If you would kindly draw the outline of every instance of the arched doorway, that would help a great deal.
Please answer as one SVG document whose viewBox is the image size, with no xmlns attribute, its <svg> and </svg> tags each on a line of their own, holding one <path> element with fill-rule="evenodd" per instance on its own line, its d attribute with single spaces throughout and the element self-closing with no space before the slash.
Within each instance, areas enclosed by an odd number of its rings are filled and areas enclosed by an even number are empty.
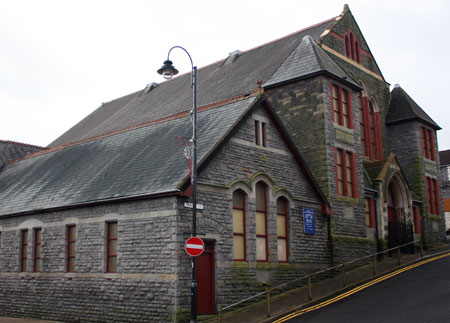
<svg viewBox="0 0 450 323">
<path fill-rule="evenodd" d="M 410 215 L 410 209 L 411 209 L 406 187 L 402 180 L 397 176 L 393 176 L 389 183 L 387 191 L 387 201 L 388 229 L 388 247 L 391 248 L 408 243 L 413 241 L 413 226 Z"/>
</svg>

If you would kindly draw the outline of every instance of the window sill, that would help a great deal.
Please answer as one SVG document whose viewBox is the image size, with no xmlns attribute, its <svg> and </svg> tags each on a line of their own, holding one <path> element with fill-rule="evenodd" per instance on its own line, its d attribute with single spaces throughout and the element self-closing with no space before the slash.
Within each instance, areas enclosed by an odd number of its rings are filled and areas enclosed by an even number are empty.
<svg viewBox="0 0 450 323">
<path fill-rule="evenodd" d="M 118 274 L 116 272 L 114 273 L 106 273 L 104 274 L 104 278 L 109 279 L 116 279 L 118 278 Z"/>
<path fill-rule="evenodd" d="M 355 203 L 359 203 L 359 198 L 343 196 L 339 195 L 336 195 L 336 200 L 342 202 Z"/>
<path fill-rule="evenodd" d="M 436 160 L 434 160 L 427 158 L 424 156 L 423 157 L 424 161 L 431 164 L 435 165 L 437 164 Z"/>
<path fill-rule="evenodd" d="M 334 125 L 335 129 L 338 129 L 343 131 L 347 133 L 348 134 L 354 135 L 352 134 L 354 134 L 354 130 L 353 128 L 349 128 L 343 125 L 338 124 L 336 121 L 332 121 L 333 125 Z"/>
<path fill-rule="evenodd" d="M 430 219 L 439 220 L 443 219 L 442 218 L 442 216 L 437 214 L 430 214 L 429 212 L 428 216 Z"/>
</svg>

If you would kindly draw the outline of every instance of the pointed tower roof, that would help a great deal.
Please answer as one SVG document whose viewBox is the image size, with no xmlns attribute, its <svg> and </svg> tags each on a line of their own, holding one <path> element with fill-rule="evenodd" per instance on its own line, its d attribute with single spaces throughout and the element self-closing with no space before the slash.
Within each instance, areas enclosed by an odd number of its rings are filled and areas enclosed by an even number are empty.
<svg viewBox="0 0 450 323">
<path fill-rule="evenodd" d="M 391 92 L 388 113 L 386 119 L 386 123 L 387 125 L 417 120 L 422 122 L 436 130 L 440 130 L 441 128 L 438 124 L 434 122 L 414 100 L 397 84 L 396 84 Z"/>
<path fill-rule="evenodd" d="M 271 77 L 268 81 L 264 83 L 264 87 L 268 87 L 282 83 L 312 76 L 321 73 L 326 73 L 341 80 L 349 85 L 359 89 L 361 87 L 342 69 L 335 62 L 314 40 L 311 36 L 307 35 L 303 39 Z"/>
</svg>

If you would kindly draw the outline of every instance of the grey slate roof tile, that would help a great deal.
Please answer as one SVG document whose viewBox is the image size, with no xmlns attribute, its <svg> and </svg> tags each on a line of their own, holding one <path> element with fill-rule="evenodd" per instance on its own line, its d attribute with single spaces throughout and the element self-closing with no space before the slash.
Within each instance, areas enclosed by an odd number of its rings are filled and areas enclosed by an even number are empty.
<svg viewBox="0 0 450 323">
<path fill-rule="evenodd" d="M 181 148 L 176 140 L 176 136 L 188 138 L 192 136 L 192 125 L 188 112 L 186 115 L 178 118 L 150 124 L 60 148 L 47 151 L 6 165 L 0 174 L 0 215 L 2 215 L 75 205 L 91 202 L 144 195 L 148 195 L 179 190 L 179 183 L 188 178 L 188 167 Z M 219 143 L 233 126 L 256 101 L 258 97 L 251 97 L 202 111 L 198 113 L 198 158 L 199 162 Z"/>
<path fill-rule="evenodd" d="M 16 142 L 0 140 L 0 169 L 6 164 L 10 161 L 17 159 L 22 158 L 29 154 L 40 151 L 44 150 L 46 148 L 25 144 Z"/>
<path fill-rule="evenodd" d="M 262 85 L 266 86 L 270 86 L 291 80 L 300 78 L 320 72 L 328 72 L 341 79 L 359 88 L 359 85 L 341 68 L 337 64 L 314 40 L 311 36 L 308 35 L 303 38 L 301 42 L 292 52 L 289 56 L 275 72 L 267 82 Z"/>
<path fill-rule="evenodd" d="M 403 122 L 414 120 L 418 120 L 423 122 L 436 130 L 442 129 L 438 124 L 433 121 L 406 92 L 400 86 L 396 85 L 391 92 L 390 101 L 387 115 L 386 120 L 386 124 L 389 124 Z"/>
<path fill-rule="evenodd" d="M 225 59 L 198 70 L 198 102 L 199 106 L 221 101 L 238 95 L 250 93 L 257 88 L 257 81 L 267 81 L 298 45 L 304 36 L 309 35 L 317 41 L 321 34 L 332 25 L 334 18 L 326 21 L 288 36 L 242 53 L 232 64 L 225 64 Z M 146 94 L 140 91 L 104 104 L 87 117 L 54 141 L 49 146 L 54 147 L 96 136 L 132 125 L 174 114 L 189 109 L 192 105 L 191 76 L 188 72 L 169 81 L 163 82 Z M 155 76 L 158 65 L 155 61 Z"/>
</svg>

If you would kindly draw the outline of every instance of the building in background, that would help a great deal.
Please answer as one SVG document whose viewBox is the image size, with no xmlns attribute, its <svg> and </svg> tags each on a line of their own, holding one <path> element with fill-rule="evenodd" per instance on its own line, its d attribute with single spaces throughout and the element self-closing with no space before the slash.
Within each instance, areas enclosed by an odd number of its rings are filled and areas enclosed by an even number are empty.
<svg viewBox="0 0 450 323">
<path fill-rule="evenodd" d="M 444 206 L 445 218 L 445 227 L 447 231 L 450 229 L 450 150 L 439 151 L 440 167 L 440 175 L 441 173 L 440 180 L 441 192 Z"/>
<path fill-rule="evenodd" d="M 436 131 L 440 128 L 399 85 L 390 90 L 349 8 L 345 6 L 340 15 L 249 51 L 234 51 L 227 58 L 198 70 L 198 137 L 199 153 L 198 202 L 203 205 L 198 211 L 198 232 L 206 243 L 206 252 L 198 258 L 199 314 L 213 314 L 220 304 L 231 303 L 259 291 L 265 283 L 278 284 L 312 271 L 421 238 L 427 247 L 443 242 L 445 229 L 439 183 L 440 170 Z M 160 84 L 152 83 L 144 89 L 104 104 L 45 148 L 4 164 L 0 171 L 0 315 L 37 317 L 65 321 L 180 321 L 189 311 L 190 258 L 182 249 L 191 229 L 191 212 L 188 208 L 192 193 L 189 168 L 182 152 L 190 137 L 191 75 L 186 74 Z"/>
</svg>

